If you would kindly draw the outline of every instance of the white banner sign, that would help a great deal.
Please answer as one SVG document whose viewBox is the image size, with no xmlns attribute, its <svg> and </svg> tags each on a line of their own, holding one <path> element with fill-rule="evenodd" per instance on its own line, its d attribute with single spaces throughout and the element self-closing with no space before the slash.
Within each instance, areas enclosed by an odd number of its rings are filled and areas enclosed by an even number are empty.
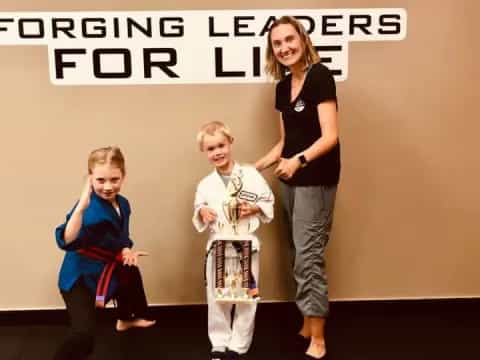
<svg viewBox="0 0 480 360">
<path fill-rule="evenodd" d="M 268 28 L 275 19 L 285 14 L 293 15 L 303 23 L 322 59 L 323 63 L 332 70 L 337 81 L 344 81 L 348 75 L 348 46 L 350 41 L 395 41 L 405 39 L 406 33 L 407 15 L 405 9 L 322 9 L 191 11 L 75 12 L 12 12 L 0 13 L 0 45 L 48 45 L 50 79 L 54 85 L 170 84 L 211 83 L 248 83 L 269 81 L 263 72 Z"/>
</svg>

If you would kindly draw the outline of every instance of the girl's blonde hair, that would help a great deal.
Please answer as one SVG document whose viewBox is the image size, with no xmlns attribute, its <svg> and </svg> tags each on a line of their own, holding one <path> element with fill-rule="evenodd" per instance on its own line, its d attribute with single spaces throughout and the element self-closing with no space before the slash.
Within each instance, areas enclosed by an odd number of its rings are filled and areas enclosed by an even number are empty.
<svg viewBox="0 0 480 360">
<path fill-rule="evenodd" d="M 271 32 L 276 27 L 283 24 L 291 24 L 299 35 L 302 42 L 305 46 L 302 59 L 303 63 L 307 67 L 315 63 L 320 62 L 320 58 L 317 52 L 313 46 L 310 38 L 303 25 L 298 20 L 291 16 L 283 16 L 280 18 L 275 20 L 270 27 L 267 39 L 266 61 L 265 70 L 267 74 L 277 80 L 283 79 L 286 75 L 288 68 L 278 62 L 273 52 L 273 48 L 271 42 Z"/>
<path fill-rule="evenodd" d="M 204 152 L 203 145 L 204 138 L 207 134 L 211 136 L 218 132 L 225 136 L 230 143 L 234 142 L 233 141 L 233 137 L 229 128 L 223 123 L 219 121 L 212 121 L 207 123 L 202 126 L 197 134 L 197 142 L 199 146 L 200 151 Z"/>
<path fill-rule="evenodd" d="M 91 152 L 88 159 L 88 173 L 91 174 L 94 167 L 99 164 L 110 164 L 114 166 L 119 168 L 123 176 L 126 172 L 125 167 L 125 160 L 123 155 L 120 149 L 117 147 L 108 146 L 110 147 L 105 147 L 96 149 Z"/>
</svg>

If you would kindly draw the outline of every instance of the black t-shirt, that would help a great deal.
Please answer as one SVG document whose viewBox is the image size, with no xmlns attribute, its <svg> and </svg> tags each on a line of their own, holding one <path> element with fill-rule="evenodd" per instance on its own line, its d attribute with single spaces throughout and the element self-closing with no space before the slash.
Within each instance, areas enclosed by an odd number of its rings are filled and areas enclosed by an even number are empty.
<svg viewBox="0 0 480 360">
<path fill-rule="evenodd" d="M 295 100 L 291 101 L 291 74 L 288 75 L 277 84 L 276 91 L 276 109 L 282 113 L 283 122 L 285 130 L 285 142 L 281 157 L 288 158 L 303 151 L 315 142 L 322 135 L 317 107 L 319 103 L 330 100 L 337 101 L 335 82 L 331 73 L 327 67 L 320 63 L 315 63 L 308 71 L 303 86 Z M 340 170 L 340 146 L 338 142 L 330 151 L 313 160 L 305 168 L 299 168 L 290 180 L 281 180 L 291 185 L 302 186 L 325 185 L 338 185 Z"/>
</svg>

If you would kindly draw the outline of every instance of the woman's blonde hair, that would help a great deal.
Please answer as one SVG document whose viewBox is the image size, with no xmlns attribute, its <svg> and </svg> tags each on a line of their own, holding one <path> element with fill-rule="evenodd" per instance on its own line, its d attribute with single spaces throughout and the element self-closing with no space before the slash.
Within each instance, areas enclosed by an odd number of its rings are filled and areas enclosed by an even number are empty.
<svg viewBox="0 0 480 360">
<path fill-rule="evenodd" d="M 219 121 L 212 121 L 207 123 L 202 126 L 197 134 L 197 142 L 199 146 L 200 151 L 204 152 L 203 145 L 204 138 L 207 134 L 211 136 L 218 132 L 225 136 L 230 143 L 234 142 L 233 141 L 233 137 L 229 128 L 223 123 Z"/>
<path fill-rule="evenodd" d="M 88 159 L 88 173 L 91 174 L 94 167 L 99 164 L 110 164 L 114 166 L 119 168 L 123 176 L 126 172 L 125 167 L 125 160 L 123 155 L 120 149 L 117 147 L 108 146 L 110 147 L 105 147 L 96 149 L 91 152 Z"/>
<path fill-rule="evenodd" d="M 271 32 L 276 27 L 283 24 L 291 24 L 299 35 L 302 42 L 305 46 L 302 59 L 301 59 L 306 67 L 311 65 L 320 61 L 320 57 L 312 44 L 311 40 L 303 25 L 298 20 L 291 16 L 283 16 L 280 18 L 275 20 L 270 27 L 267 38 L 266 63 L 265 70 L 267 74 L 277 80 L 283 79 L 286 75 L 288 68 L 278 62 L 274 55 L 271 40 Z"/>
</svg>

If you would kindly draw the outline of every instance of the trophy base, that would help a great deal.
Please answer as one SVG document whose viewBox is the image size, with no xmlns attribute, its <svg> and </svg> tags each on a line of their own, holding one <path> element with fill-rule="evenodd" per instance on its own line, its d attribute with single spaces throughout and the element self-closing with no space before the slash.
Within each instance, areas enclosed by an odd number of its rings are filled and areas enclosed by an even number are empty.
<svg viewBox="0 0 480 360">
<path fill-rule="evenodd" d="M 256 303 L 260 302 L 261 298 L 258 296 L 254 298 L 250 297 L 236 297 L 220 296 L 216 296 L 215 299 L 216 302 L 225 303 Z"/>
<path fill-rule="evenodd" d="M 258 296 L 252 296 L 248 293 L 248 289 L 238 289 L 241 291 L 225 288 L 215 288 L 215 301 L 225 303 L 255 303 L 259 302 L 261 298 Z"/>
<path fill-rule="evenodd" d="M 219 233 L 212 236 L 213 242 L 218 240 L 223 241 L 252 241 L 252 243 L 255 238 L 252 235 L 248 234 L 239 235 L 233 234 L 227 234 Z"/>
<path fill-rule="evenodd" d="M 248 303 L 252 304 L 260 302 L 261 298 L 259 297 L 255 297 L 257 298 L 249 298 L 245 299 L 241 298 L 242 299 L 226 298 L 215 298 L 215 301 L 221 303 L 229 303 L 233 304 L 244 303 Z"/>
</svg>

